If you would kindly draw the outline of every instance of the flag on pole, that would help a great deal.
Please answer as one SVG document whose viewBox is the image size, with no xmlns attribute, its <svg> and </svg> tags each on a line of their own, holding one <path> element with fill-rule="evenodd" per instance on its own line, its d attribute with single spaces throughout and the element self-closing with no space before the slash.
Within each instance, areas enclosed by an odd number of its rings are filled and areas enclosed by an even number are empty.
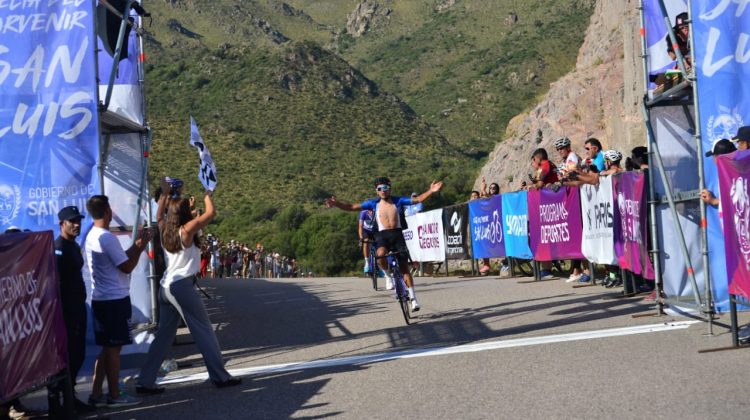
<svg viewBox="0 0 750 420">
<path fill-rule="evenodd" d="M 200 167 L 198 176 L 202 184 L 207 190 L 214 191 L 217 183 L 217 173 L 214 161 L 200 134 L 196 123 L 193 117 L 190 117 L 191 125 L 191 130 L 190 145 L 198 149 L 200 160 Z"/>
</svg>

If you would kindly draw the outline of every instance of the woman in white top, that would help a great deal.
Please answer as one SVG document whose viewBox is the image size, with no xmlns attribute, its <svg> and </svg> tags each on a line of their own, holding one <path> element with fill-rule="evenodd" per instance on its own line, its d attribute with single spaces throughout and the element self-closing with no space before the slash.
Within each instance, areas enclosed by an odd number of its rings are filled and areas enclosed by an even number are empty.
<svg viewBox="0 0 750 420">
<path fill-rule="evenodd" d="M 194 286 L 196 280 L 195 275 L 200 269 L 200 252 L 198 232 L 214 218 L 215 212 L 210 191 L 206 191 L 204 199 L 206 212 L 196 218 L 191 212 L 189 199 L 180 197 L 174 187 L 162 180 L 162 190 L 168 192 L 160 197 L 157 215 L 167 266 L 160 287 L 159 323 L 155 338 L 150 347 L 146 361 L 141 370 L 136 391 L 142 394 L 157 394 L 164 391 L 164 387 L 157 387 L 155 382 L 158 371 L 175 336 L 181 316 L 184 319 L 204 359 L 210 378 L 216 386 L 221 388 L 241 384 L 241 379 L 232 377 L 226 370 L 217 339 L 200 296 Z"/>
</svg>

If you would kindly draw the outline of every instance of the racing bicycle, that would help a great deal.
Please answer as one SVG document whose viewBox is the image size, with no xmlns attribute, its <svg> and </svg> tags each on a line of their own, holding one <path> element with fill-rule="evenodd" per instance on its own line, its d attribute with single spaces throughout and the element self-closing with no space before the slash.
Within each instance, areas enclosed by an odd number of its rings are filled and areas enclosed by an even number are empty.
<svg viewBox="0 0 750 420">
<path fill-rule="evenodd" d="M 387 258 L 388 266 L 393 278 L 395 287 L 395 294 L 397 299 L 405 321 L 408 326 L 411 318 L 409 305 L 410 300 L 404 279 L 400 269 L 398 258 L 399 252 L 392 251 L 385 255 L 380 257 L 374 257 L 377 259 Z"/>
</svg>

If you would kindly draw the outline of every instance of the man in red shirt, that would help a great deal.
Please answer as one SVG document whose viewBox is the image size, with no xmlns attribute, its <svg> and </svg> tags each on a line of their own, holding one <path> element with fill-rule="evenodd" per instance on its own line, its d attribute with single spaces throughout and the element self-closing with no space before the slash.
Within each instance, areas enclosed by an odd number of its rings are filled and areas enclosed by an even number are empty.
<svg viewBox="0 0 750 420">
<path fill-rule="evenodd" d="M 538 189 L 550 184 L 558 182 L 559 180 L 557 167 L 548 158 L 548 154 L 544 148 L 538 148 L 533 152 L 531 160 L 531 165 L 537 171 L 532 182 L 527 188 L 530 189 Z"/>
</svg>

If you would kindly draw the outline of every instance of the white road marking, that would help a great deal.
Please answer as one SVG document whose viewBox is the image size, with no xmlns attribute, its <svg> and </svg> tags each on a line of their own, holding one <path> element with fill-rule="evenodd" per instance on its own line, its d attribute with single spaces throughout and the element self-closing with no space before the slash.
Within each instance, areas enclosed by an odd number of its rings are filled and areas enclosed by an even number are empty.
<svg viewBox="0 0 750 420">
<path fill-rule="evenodd" d="M 242 376 L 275 373 L 307 369 L 324 368 L 347 365 L 373 363 L 399 359 L 426 357 L 483 351 L 555 343 L 614 337 L 685 329 L 692 325 L 702 321 L 681 321 L 675 322 L 620 328 L 600 330 L 505 340 L 442 347 L 422 348 L 347 357 L 299 362 L 235 369 L 228 370 L 234 376 Z M 158 384 L 171 384 L 205 380 L 208 379 L 208 374 L 204 372 L 190 375 L 169 375 L 160 380 Z"/>
</svg>

